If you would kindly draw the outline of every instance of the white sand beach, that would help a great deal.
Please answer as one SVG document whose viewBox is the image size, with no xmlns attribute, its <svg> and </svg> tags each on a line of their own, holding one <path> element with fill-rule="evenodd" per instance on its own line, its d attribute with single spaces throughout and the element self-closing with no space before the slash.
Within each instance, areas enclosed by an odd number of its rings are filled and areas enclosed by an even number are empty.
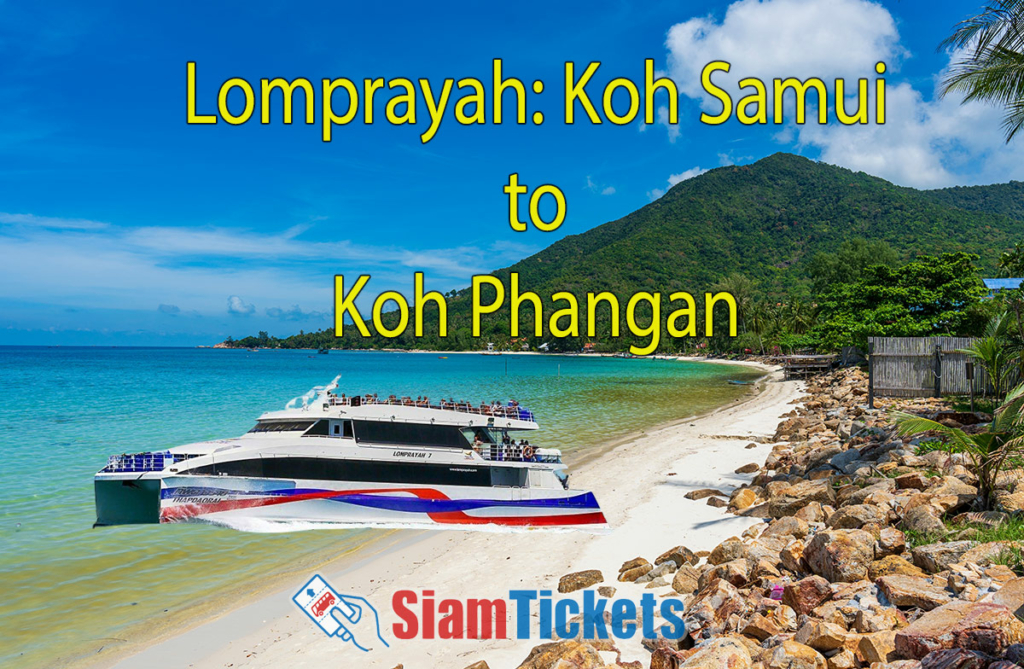
<svg viewBox="0 0 1024 669">
<path fill-rule="evenodd" d="M 751 462 L 763 463 L 771 448 L 768 439 L 801 391 L 801 383 L 783 381 L 776 370 L 755 395 L 703 417 L 645 432 L 574 468 L 572 486 L 594 491 L 612 528 L 605 533 L 526 531 L 510 533 L 405 530 L 391 533 L 355 558 L 328 564 L 319 572 L 338 592 L 366 597 L 381 612 L 381 626 L 391 648 L 377 644 L 366 654 L 339 639 L 325 636 L 290 600 L 313 573 L 290 579 L 284 587 L 180 634 L 158 642 L 114 664 L 120 669 L 263 667 L 349 667 L 462 668 L 482 658 L 493 669 L 517 668 L 532 647 L 544 641 L 535 636 L 529 640 L 395 640 L 390 627 L 399 620 L 391 611 L 391 596 L 397 589 L 434 590 L 437 599 L 507 598 L 510 589 L 557 589 L 559 577 L 569 572 L 600 568 L 608 585 L 618 588 L 617 596 L 640 600 L 644 585 L 615 582 L 620 564 L 639 555 L 650 560 L 680 543 L 694 550 L 707 550 L 761 520 L 735 516 L 684 496 L 690 490 L 712 487 L 727 492 L 753 476 L 735 474 L 734 469 Z M 619 644 L 623 661 L 650 658 L 636 640 Z"/>
</svg>

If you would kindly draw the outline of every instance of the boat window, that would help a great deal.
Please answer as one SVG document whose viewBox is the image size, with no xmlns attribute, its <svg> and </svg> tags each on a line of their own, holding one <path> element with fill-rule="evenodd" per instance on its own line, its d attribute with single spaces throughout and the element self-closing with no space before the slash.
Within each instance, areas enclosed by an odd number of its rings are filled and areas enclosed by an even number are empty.
<svg viewBox="0 0 1024 669">
<path fill-rule="evenodd" d="M 337 458 L 289 457 L 272 457 L 229 461 L 200 466 L 187 471 L 193 475 L 217 475 L 299 480 L 321 480 L 396 483 L 410 485 L 456 485 L 480 487 L 492 486 L 492 476 L 490 468 L 461 463 L 457 465 L 354 460 Z M 417 500 L 411 499 L 410 504 L 418 504 Z"/>
<path fill-rule="evenodd" d="M 314 424 L 314 421 L 260 421 L 248 432 L 252 433 L 263 432 L 290 432 L 294 431 L 301 432 L 306 430 Z"/>
<path fill-rule="evenodd" d="M 304 436 L 328 436 L 329 425 L 329 421 L 325 420 L 319 420 L 306 432 Z"/>
<path fill-rule="evenodd" d="M 457 426 L 429 424 L 405 423 L 361 420 L 354 423 L 357 441 L 363 442 L 443 447 L 466 449 L 467 445 Z"/>
<path fill-rule="evenodd" d="M 526 487 L 527 476 L 528 470 L 518 467 L 493 467 L 490 472 L 491 474 L 491 486 L 498 486 Z"/>
<path fill-rule="evenodd" d="M 334 421 L 332 427 L 332 435 L 338 437 L 349 438 L 353 438 L 352 420 L 344 420 L 342 421 Z"/>
<path fill-rule="evenodd" d="M 469 444 L 475 443 L 475 439 L 478 435 L 480 439 L 484 444 L 493 444 L 497 442 L 489 430 L 483 427 L 470 427 L 468 428 L 462 428 L 462 433 Z"/>
</svg>

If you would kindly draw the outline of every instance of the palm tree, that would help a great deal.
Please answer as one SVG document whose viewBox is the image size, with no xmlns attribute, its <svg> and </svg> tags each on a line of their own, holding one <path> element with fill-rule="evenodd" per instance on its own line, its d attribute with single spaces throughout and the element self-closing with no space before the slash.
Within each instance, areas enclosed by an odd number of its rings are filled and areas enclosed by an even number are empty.
<svg viewBox="0 0 1024 669">
<path fill-rule="evenodd" d="M 732 295 L 737 305 L 737 315 L 743 331 L 747 332 L 747 319 L 748 313 L 753 304 L 755 287 L 754 282 L 744 275 L 738 273 L 734 273 L 713 284 L 711 291 L 716 292 L 726 292 Z"/>
<path fill-rule="evenodd" d="M 970 435 L 958 428 L 951 428 L 940 423 L 911 414 L 899 412 L 893 414 L 898 434 L 905 436 L 931 431 L 940 434 L 949 446 L 949 451 L 965 453 L 978 480 L 978 489 L 982 507 L 987 510 L 994 506 L 997 478 L 1009 458 L 1018 458 L 1024 451 L 1024 383 L 1010 391 L 1003 403 L 996 411 L 985 432 Z"/>
<path fill-rule="evenodd" d="M 1011 319 L 1005 311 L 992 317 L 986 326 L 983 337 L 974 342 L 970 347 L 957 350 L 977 360 L 987 373 L 993 388 L 996 397 L 1000 397 L 1004 386 L 1014 371 L 1013 363 L 1016 353 L 1006 340 Z"/>
<path fill-rule="evenodd" d="M 1005 107 L 1004 126 L 1008 143 L 1024 125 L 1024 0 L 992 0 L 982 13 L 958 24 L 955 32 L 940 45 L 958 50 L 958 58 L 951 65 L 942 83 L 940 93 L 944 95 L 953 92 L 963 93 L 963 102 L 978 100 L 999 104 Z"/>
</svg>

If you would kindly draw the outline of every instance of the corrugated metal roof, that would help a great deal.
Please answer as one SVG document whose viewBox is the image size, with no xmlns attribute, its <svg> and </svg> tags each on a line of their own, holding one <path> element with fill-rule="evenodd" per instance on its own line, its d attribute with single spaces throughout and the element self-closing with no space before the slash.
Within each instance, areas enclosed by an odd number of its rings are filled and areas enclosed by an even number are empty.
<svg viewBox="0 0 1024 669">
<path fill-rule="evenodd" d="M 1019 288 L 1022 282 L 1024 282 L 1024 278 L 987 278 L 982 280 L 986 288 L 990 290 L 1010 290 Z"/>
</svg>

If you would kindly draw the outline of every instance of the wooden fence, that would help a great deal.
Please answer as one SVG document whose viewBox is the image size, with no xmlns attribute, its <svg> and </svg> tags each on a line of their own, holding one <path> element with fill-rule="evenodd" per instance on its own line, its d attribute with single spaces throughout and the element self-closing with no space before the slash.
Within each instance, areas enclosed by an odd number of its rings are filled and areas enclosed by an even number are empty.
<svg viewBox="0 0 1024 669">
<path fill-rule="evenodd" d="M 937 396 L 947 394 L 969 394 L 971 390 L 966 371 L 967 355 L 956 351 L 970 346 L 976 339 L 965 337 L 869 337 L 870 381 L 873 395 L 880 397 L 908 397 Z M 989 387 L 988 377 L 980 365 L 975 362 L 973 383 L 975 395 L 984 393 Z"/>
</svg>

